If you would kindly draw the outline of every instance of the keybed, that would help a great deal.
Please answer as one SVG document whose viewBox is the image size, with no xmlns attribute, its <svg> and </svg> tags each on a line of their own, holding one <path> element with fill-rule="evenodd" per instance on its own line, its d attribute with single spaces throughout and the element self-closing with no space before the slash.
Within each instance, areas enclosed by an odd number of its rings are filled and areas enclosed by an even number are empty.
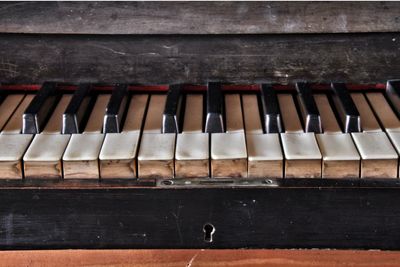
<svg viewBox="0 0 400 267">
<path fill-rule="evenodd" d="M 393 94 L 397 94 L 397 83 L 389 83 L 387 92 L 368 91 L 364 92 L 350 92 L 343 84 L 332 84 L 332 90 L 313 91 L 307 83 L 296 83 L 296 92 L 281 91 L 268 84 L 261 85 L 259 92 L 224 91 L 220 83 L 209 83 L 207 93 L 187 92 L 179 85 L 170 86 L 168 93 L 129 93 L 126 85 L 117 85 L 109 92 L 95 92 L 89 84 L 81 85 L 75 93 L 60 91 L 55 83 L 45 83 L 37 94 L 25 93 L 5 95 L 0 107 L 0 179 L 117 179 L 193 178 L 197 177 L 228 178 L 399 178 L 400 123 Z"/>
</svg>

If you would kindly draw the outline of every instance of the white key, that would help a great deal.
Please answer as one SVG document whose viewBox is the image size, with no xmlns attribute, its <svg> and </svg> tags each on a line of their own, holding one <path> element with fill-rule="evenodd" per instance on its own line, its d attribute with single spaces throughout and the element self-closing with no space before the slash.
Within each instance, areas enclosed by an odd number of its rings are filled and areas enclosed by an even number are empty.
<svg viewBox="0 0 400 267">
<path fill-rule="evenodd" d="M 227 133 L 215 133 L 211 134 L 211 176 L 215 178 L 220 177 L 247 178 L 247 156 L 246 143 L 243 124 L 242 110 L 240 100 L 240 95 L 236 94 L 225 95 L 226 125 Z"/>
<path fill-rule="evenodd" d="M 62 96 L 54 111 L 53 112 L 42 133 L 51 134 L 57 134 L 61 133 L 62 129 L 62 122 L 63 114 L 65 110 L 72 98 L 72 94 L 68 94 Z"/>
<path fill-rule="evenodd" d="M 352 137 L 361 156 L 361 178 L 396 178 L 398 170 L 398 156 L 396 152 L 388 138 L 386 134 L 382 132 L 378 132 L 374 133 L 371 132 L 367 133 L 352 133 Z"/>
<path fill-rule="evenodd" d="M 147 133 L 143 133 L 142 136 L 141 143 L 138 156 L 138 177 L 142 179 L 153 178 L 165 178 L 169 179 L 174 177 L 174 160 L 175 138 L 175 134 Z"/>
<path fill-rule="evenodd" d="M 203 95 L 190 94 L 186 96 L 185 113 L 182 133 L 201 133 L 202 131 L 203 117 Z"/>
<path fill-rule="evenodd" d="M 330 105 L 328 98 L 325 94 L 316 94 L 313 96 L 320 114 L 323 131 L 325 133 L 342 133 L 341 129 L 338 123 L 334 113 Z"/>
<path fill-rule="evenodd" d="M 363 93 L 352 93 L 351 96 L 355 104 L 357 109 L 359 112 L 361 120 L 361 125 L 363 132 L 380 132 L 382 131 L 376 118 Z"/>
<path fill-rule="evenodd" d="M 103 124 L 104 116 L 109 100 L 111 96 L 110 94 L 102 94 L 97 96 L 97 98 L 94 106 L 91 113 L 88 121 L 84 130 L 84 133 L 101 133 Z"/>
<path fill-rule="evenodd" d="M 23 179 L 22 167 L 22 160 L 23 156 L 33 137 L 33 135 L 29 134 L 2 134 L 0 137 L 0 177 L 3 179 Z"/>
<path fill-rule="evenodd" d="M 209 177 L 209 133 L 185 133 L 177 135 L 177 140 L 175 156 L 175 177 L 179 178 L 198 177 Z"/>
<path fill-rule="evenodd" d="M 278 99 L 282 118 L 286 134 L 287 133 L 303 133 L 303 129 L 296 108 L 293 98 L 291 94 L 278 94 Z"/>
<path fill-rule="evenodd" d="M 140 132 L 142 124 L 143 124 L 144 113 L 146 108 L 149 96 L 147 95 L 133 95 L 130 102 L 122 132 Z"/>
<path fill-rule="evenodd" d="M 8 95 L 1 104 L 0 107 L 0 129 L 2 129 L 10 118 L 21 102 L 23 100 L 24 96 L 23 94 L 16 94 L 14 95 Z"/>
<path fill-rule="evenodd" d="M 226 94 L 225 96 L 225 100 L 226 128 L 226 133 L 242 132 L 244 131 L 243 122 L 241 103 L 240 95 L 238 94 Z"/>
<path fill-rule="evenodd" d="M 259 109 L 257 97 L 256 95 L 242 95 L 243 109 L 243 114 L 246 134 L 263 134 Z"/>
<path fill-rule="evenodd" d="M 299 134 L 289 133 L 281 134 L 281 138 L 285 157 L 285 178 L 321 178 L 321 160 L 322 156 L 319 150 L 319 148 L 313 133 L 303 133 Z"/>
<path fill-rule="evenodd" d="M 146 119 L 143 132 L 146 133 L 161 133 L 162 120 L 166 99 L 166 95 L 151 95 L 148 110 L 146 115 Z"/>
<path fill-rule="evenodd" d="M 383 94 L 379 93 L 367 93 L 366 95 L 379 120 L 384 128 L 387 132 L 391 131 L 400 132 L 400 120 L 399 120 L 387 101 L 386 100 Z"/>
<path fill-rule="evenodd" d="M 247 147 L 248 159 L 248 176 L 254 178 L 283 178 L 283 156 L 280 143 L 279 134 L 246 134 Z"/>
<path fill-rule="evenodd" d="M 138 144 L 140 137 L 144 114 L 148 100 L 148 95 L 133 95 L 130 102 L 127 113 L 122 133 L 110 133 L 106 135 L 99 157 L 100 165 L 100 178 L 137 178 L 137 154 Z"/>
<path fill-rule="evenodd" d="M 136 165 L 136 158 L 137 150 L 140 134 L 139 132 L 133 131 L 132 132 L 112 133 L 107 134 L 104 141 L 100 154 L 99 158 L 100 162 L 100 174 L 101 178 L 136 178 L 137 174 Z"/>
<path fill-rule="evenodd" d="M 360 171 L 360 157 L 354 144 L 350 134 L 317 134 L 316 137 L 322 156 L 323 161 L 322 168 L 322 178 L 358 178 Z"/>
<path fill-rule="evenodd" d="M 62 179 L 62 157 L 70 139 L 70 135 L 54 134 L 37 134 L 34 138 L 23 158 L 24 162 L 24 170 L 25 178 L 41 178 Z"/>
<path fill-rule="evenodd" d="M 72 134 L 70 141 L 65 151 L 63 158 L 64 179 L 78 178 L 89 179 L 99 179 L 99 168 L 98 159 L 101 147 L 103 142 L 104 134 L 88 133 L 86 134 Z"/>
<path fill-rule="evenodd" d="M 240 177 L 247 177 L 247 154 L 245 140 L 245 134 L 242 132 L 235 133 L 215 133 L 211 135 L 211 159 L 212 157 L 211 166 L 211 173 L 212 177 L 231 177 L 235 178 Z"/>
<path fill-rule="evenodd" d="M 205 133 L 202 133 L 203 115 L 203 95 L 193 95 L 187 95 L 186 100 L 183 129 L 182 134 L 177 134 L 175 157 L 175 177 L 178 178 L 205 177 L 209 177 L 209 134 Z"/>
<path fill-rule="evenodd" d="M 22 127 L 22 120 L 23 114 L 26 109 L 34 97 L 36 95 L 31 94 L 27 95 L 26 95 L 9 120 L 3 129 L 2 134 L 17 134 L 21 133 Z"/>
</svg>

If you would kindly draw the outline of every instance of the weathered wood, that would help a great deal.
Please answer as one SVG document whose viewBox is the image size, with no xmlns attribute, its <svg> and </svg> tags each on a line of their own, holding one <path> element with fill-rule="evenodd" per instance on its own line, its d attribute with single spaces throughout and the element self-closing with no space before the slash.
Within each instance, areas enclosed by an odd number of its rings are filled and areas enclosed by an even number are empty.
<svg viewBox="0 0 400 267">
<path fill-rule="evenodd" d="M 137 36 L 84 36 L 68 35 L 64 36 L 44 35 L 0 35 L 0 74 L 2 82 L 27 83 L 40 83 L 48 80 L 74 82 L 121 82 L 147 84 L 189 83 L 205 83 L 210 80 L 237 83 L 270 82 L 285 83 L 297 81 L 324 82 L 338 81 L 354 83 L 384 82 L 388 79 L 398 78 L 400 71 L 398 44 L 400 37 L 399 33 L 373 33 L 367 34 L 288 35 L 239 35 Z"/>
<path fill-rule="evenodd" d="M 400 4 L 391 2 L 374 2 L 368 3 L 348 2 L 344 3 L 326 2 L 202 2 L 122 2 L 118 3 L 114 2 L 63 2 L 51 3 L 15 2 L 13 3 L 1 3 L 0 8 L 0 32 L 16 33 L 107 34 L 227 34 L 238 33 L 242 34 L 283 33 L 309 33 L 332 32 L 338 33 L 355 32 L 384 32 L 400 30 Z"/>
<path fill-rule="evenodd" d="M 319 187 L 309 188 L 302 186 L 294 188 L 284 186 L 257 188 L 212 188 L 180 189 L 106 188 L 102 182 L 94 181 L 95 190 L 79 189 L 58 189 L 42 186 L 24 188 L 10 187 L 0 190 L 0 231 L 0 245 L 1 249 L 22 248 L 202 248 L 329 248 L 399 249 L 399 238 L 396 234 L 400 229 L 400 207 L 396 205 L 388 205 L 388 200 L 394 203 L 400 201 L 399 186 L 395 184 L 393 188 L 371 187 L 367 188 L 351 187 Z M 216 228 L 212 243 L 205 242 L 203 228 L 205 223 L 211 223 Z"/>
</svg>

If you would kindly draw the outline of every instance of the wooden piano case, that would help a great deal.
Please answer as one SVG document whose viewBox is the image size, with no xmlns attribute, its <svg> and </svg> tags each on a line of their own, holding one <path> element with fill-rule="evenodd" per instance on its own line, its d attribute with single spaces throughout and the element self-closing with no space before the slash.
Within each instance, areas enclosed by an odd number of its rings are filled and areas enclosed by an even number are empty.
<svg viewBox="0 0 400 267">
<path fill-rule="evenodd" d="M 201 84 L 211 81 L 239 84 L 254 84 L 264 82 L 285 84 L 303 80 L 315 83 L 344 82 L 354 84 L 381 84 L 390 79 L 399 78 L 400 4 L 391 2 L 355 3 L 264 2 L 152 3 L 139 2 L 101 3 L 97 2 L 75 3 L 70 2 L 38 3 L 17 2 L 0 4 L 0 79 L 2 84 L 40 84 L 45 81 L 110 83 L 123 82 L 134 84 L 155 85 L 176 83 Z M 149 183 L 116 179 L 111 181 L 0 181 L 0 249 L 93 248 L 342 248 L 400 250 L 400 182 L 395 179 L 364 180 L 316 179 L 271 180 L 267 177 L 260 180 L 208 179 L 194 180 L 188 184 L 178 180 L 157 181 Z"/>
</svg>

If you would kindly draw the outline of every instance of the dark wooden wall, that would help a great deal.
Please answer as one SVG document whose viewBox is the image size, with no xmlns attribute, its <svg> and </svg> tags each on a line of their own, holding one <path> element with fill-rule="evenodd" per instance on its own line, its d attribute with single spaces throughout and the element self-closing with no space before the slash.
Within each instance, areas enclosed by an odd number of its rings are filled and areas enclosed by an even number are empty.
<svg viewBox="0 0 400 267">
<path fill-rule="evenodd" d="M 326 82 L 337 81 L 355 83 L 367 83 L 384 82 L 388 79 L 399 78 L 400 74 L 399 55 L 400 3 L 391 2 L 169 2 L 9 2 L 0 4 L 0 83 L 40 83 L 49 80 L 71 82 L 122 82 L 146 84 L 191 83 L 204 83 L 208 81 L 217 81 L 237 83 L 272 82 L 285 83 L 306 80 L 312 82 Z"/>
<path fill-rule="evenodd" d="M 225 2 L 9 2 L 0 4 L 0 32 L 17 33 L 108 34 L 257 34 L 282 33 L 336 33 L 359 32 L 377 32 L 400 31 L 400 3 L 396 2 L 230 2 Z"/>
<path fill-rule="evenodd" d="M 285 83 L 302 80 L 317 82 L 339 81 L 357 83 L 383 82 L 387 79 L 399 78 L 400 72 L 399 49 L 400 33 L 376 33 L 374 34 L 325 34 L 301 35 L 115 35 L 111 37 L 102 35 L 89 36 L 73 35 L 24 35 L 6 34 L 0 35 L 0 80 L 4 82 L 17 83 L 39 83 L 49 80 L 72 82 L 123 82 L 145 84 L 192 83 L 204 83 L 208 81 L 218 81 L 238 83 L 272 82 Z"/>
</svg>

